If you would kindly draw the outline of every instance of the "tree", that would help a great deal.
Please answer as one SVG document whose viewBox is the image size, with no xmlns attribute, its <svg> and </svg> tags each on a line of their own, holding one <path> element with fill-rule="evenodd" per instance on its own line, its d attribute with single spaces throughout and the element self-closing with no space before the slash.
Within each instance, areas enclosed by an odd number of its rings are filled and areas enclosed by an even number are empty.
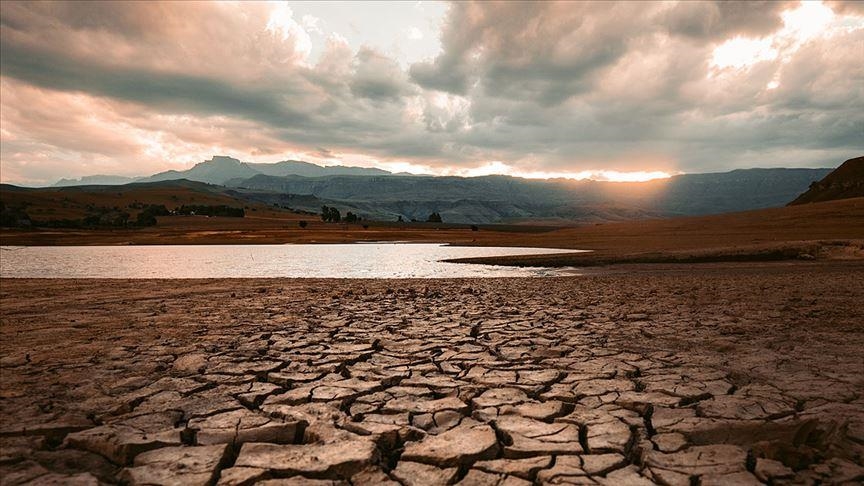
<svg viewBox="0 0 864 486">
<path fill-rule="evenodd" d="M 479 227 L 476 225 L 471 225 L 471 231 L 479 231 Z"/>
<path fill-rule="evenodd" d="M 345 220 L 348 223 L 356 223 L 358 220 L 358 216 L 350 211 L 346 213 Z"/>
<path fill-rule="evenodd" d="M 307 221 L 303 220 L 302 220 L 298 223 L 300 228 L 306 228 L 308 224 Z"/>
<path fill-rule="evenodd" d="M 333 222 L 337 223 L 341 221 L 341 215 L 338 209 L 334 207 L 329 207 L 325 205 L 322 208 L 321 219 L 325 222 Z"/>
<path fill-rule="evenodd" d="M 435 212 L 433 212 L 428 216 L 427 221 L 427 222 L 434 223 L 442 223 L 442 219 L 439 213 Z"/>
<path fill-rule="evenodd" d="M 145 210 L 138 213 L 136 221 L 136 226 L 153 226 L 157 224 L 156 217 L 149 211 Z"/>
</svg>

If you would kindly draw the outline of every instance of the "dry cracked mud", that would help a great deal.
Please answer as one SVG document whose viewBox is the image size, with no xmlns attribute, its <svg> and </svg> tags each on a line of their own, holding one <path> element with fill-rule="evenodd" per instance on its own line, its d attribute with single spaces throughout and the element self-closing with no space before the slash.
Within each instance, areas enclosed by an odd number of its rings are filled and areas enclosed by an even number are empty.
<svg viewBox="0 0 864 486">
<path fill-rule="evenodd" d="M 699 485 L 740 484 L 857 484 L 864 480 L 864 284 L 864 265 L 853 263 L 633 267 L 617 273 L 568 278 L 459 280 L 2 280 L 0 479 L 1 484 L 383 484 L 406 485 L 638 484 Z"/>
</svg>

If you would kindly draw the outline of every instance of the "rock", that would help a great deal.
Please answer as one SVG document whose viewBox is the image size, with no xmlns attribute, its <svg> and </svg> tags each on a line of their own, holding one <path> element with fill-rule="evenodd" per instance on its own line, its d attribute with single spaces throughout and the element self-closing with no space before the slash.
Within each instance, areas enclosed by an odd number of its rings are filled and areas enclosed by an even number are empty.
<svg viewBox="0 0 864 486">
<path fill-rule="evenodd" d="M 762 420 L 779 418 L 793 414 L 795 410 L 795 401 L 771 398 L 730 395 L 721 395 L 699 402 L 697 406 L 701 416 L 727 419 L 744 420 Z"/>
<path fill-rule="evenodd" d="M 648 470 L 655 481 L 657 483 L 668 486 L 692 486 L 691 476 L 688 474 L 662 469 L 649 468 Z"/>
<path fill-rule="evenodd" d="M 498 451 L 498 443 L 494 430 L 486 424 L 465 424 L 436 436 L 428 436 L 421 441 L 407 443 L 401 459 L 444 467 L 470 464 L 478 460 L 493 458 Z"/>
<path fill-rule="evenodd" d="M 599 379 L 593 380 L 581 381 L 577 383 L 573 390 L 576 395 L 581 396 L 592 396 L 601 395 L 612 392 L 622 392 L 633 391 L 635 387 L 633 381 L 622 379 Z"/>
<path fill-rule="evenodd" d="M 773 459 L 757 458 L 754 473 L 759 480 L 763 482 L 769 482 L 769 480 L 780 479 L 785 479 L 794 476 L 794 472 L 782 463 Z"/>
<path fill-rule="evenodd" d="M 582 458 L 579 456 L 560 456 L 555 459 L 554 466 L 540 471 L 537 476 L 537 482 L 544 484 L 566 483 L 576 478 L 583 478 L 587 481 L 589 478 L 587 473 L 583 468 Z"/>
<path fill-rule="evenodd" d="M 754 475 L 748 472 L 736 472 L 738 473 L 722 474 L 711 474 L 700 476 L 700 486 L 759 486 L 764 485 Z"/>
<path fill-rule="evenodd" d="M 234 467 L 252 467 L 271 470 L 281 475 L 308 475 L 319 476 L 326 475 L 347 478 L 378 460 L 378 452 L 374 442 L 360 439 L 325 444 L 281 445 L 262 443 L 247 443 L 242 445 Z"/>
<path fill-rule="evenodd" d="M 255 483 L 256 485 L 265 486 L 350 486 L 350 483 L 341 480 L 317 479 L 295 476 L 296 477 L 263 480 Z"/>
<path fill-rule="evenodd" d="M 311 394 L 311 400 L 323 402 L 332 401 L 339 401 L 353 399 L 361 395 L 383 389 L 386 385 L 388 381 L 366 381 L 352 378 L 339 381 L 331 382 L 324 385 L 313 387 Z"/>
<path fill-rule="evenodd" d="M 633 465 L 615 470 L 607 474 L 606 477 L 598 480 L 602 484 L 612 486 L 654 486 L 653 482 L 641 474 L 638 468 Z"/>
<path fill-rule="evenodd" d="M 196 444 L 204 445 L 224 443 L 235 444 L 241 444 L 247 442 L 267 442 L 281 444 L 299 443 L 306 425 L 304 421 L 286 421 L 282 419 L 272 418 L 252 412 L 244 408 L 201 418 L 193 419 L 188 422 L 188 428 L 196 431 Z"/>
<path fill-rule="evenodd" d="M 550 420 L 563 414 L 565 409 L 565 403 L 557 401 L 537 402 L 531 401 L 515 406 L 505 405 L 500 408 L 500 414 L 509 414 L 520 415 L 524 417 L 543 421 Z"/>
<path fill-rule="evenodd" d="M 855 482 L 864 480 L 864 466 L 859 465 L 847 460 L 835 457 L 830 459 L 823 464 L 811 466 L 811 470 L 815 470 L 823 475 L 825 478 L 837 483 Z"/>
<path fill-rule="evenodd" d="M 23 484 L 33 481 L 40 477 L 47 475 L 49 471 L 37 462 L 30 460 L 25 460 L 8 464 L 0 465 L 0 481 L 2 481 L 3 486 Z"/>
<path fill-rule="evenodd" d="M 417 414 L 434 413 L 444 411 L 453 411 L 461 413 L 468 410 L 468 405 L 456 397 L 447 397 L 435 400 L 418 400 L 415 398 L 408 398 L 392 400 L 384 404 L 383 412 L 408 412 Z"/>
<path fill-rule="evenodd" d="M 244 486 L 253 484 L 267 477 L 268 471 L 262 468 L 244 467 L 230 467 L 222 470 L 217 486 Z"/>
<path fill-rule="evenodd" d="M 670 453 L 675 452 L 683 448 L 687 445 L 687 440 L 681 433 L 663 433 L 654 435 L 651 440 L 657 447 L 662 452 Z"/>
<path fill-rule="evenodd" d="M 527 394 L 522 390 L 515 388 L 490 388 L 477 397 L 472 400 L 475 407 L 479 408 L 496 407 L 504 405 L 516 405 L 525 402 L 529 400 Z"/>
<path fill-rule="evenodd" d="M 522 417 L 508 415 L 499 417 L 496 421 L 497 428 L 509 438 L 510 443 L 504 446 L 504 455 L 508 458 L 520 458 L 541 455 L 564 454 L 577 454 L 583 452 L 579 439 L 579 426 L 567 423 L 556 423 L 550 424 Z"/>
<path fill-rule="evenodd" d="M 473 464 L 472 468 L 491 473 L 504 474 L 519 477 L 525 479 L 530 479 L 534 477 L 539 470 L 549 467 L 552 462 L 552 456 L 540 456 L 522 459 L 499 459 L 484 461 L 480 461 Z"/>
<path fill-rule="evenodd" d="M 271 383 L 261 382 L 253 382 L 250 386 L 247 392 L 237 395 L 237 399 L 245 406 L 251 408 L 257 408 L 268 396 L 281 389 L 280 387 Z"/>
<path fill-rule="evenodd" d="M 267 375 L 267 380 L 277 385 L 289 387 L 293 386 L 297 383 L 309 383 L 320 379 L 325 373 L 321 371 L 299 372 L 284 371 L 282 372 L 272 372 Z"/>
<path fill-rule="evenodd" d="M 391 475 L 405 486 L 445 486 L 451 484 L 455 480 L 458 471 L 456 467 L 446 468 L 440 468 L 431 465 L 415 462 L 408 461 L 403 458 L 392 472 Z"/>
<path fill-rule="evenodd" d="M 87 472 L 103 482 L 110 482 L 114 480 L 119 468 L 101 455 L 81 450 L 69 448 L 62 448 L 54 450 L 43 450 L 34 452 L 31 457 L 53 472 L 65 475 L 77 475 L 83 472 Z"/>
<path fill-rule="evenodd" d="M 471 468 L 462 480 L 455 484 L 462 486 L 529 486 L 534 483 L 519 478 L 486 472 Z"/>
<path fill-rule="evenodd" d="M 611 471 L 622 467 L 627 464 L 627 460 L 623 455 L 614 453 L 609 453 L 605 454 L 588 454 L 581 456 L 582 462 L 582 469 L 587 473 L 592 476 L 604 475 Z"/>
<path fill-rule="evenodd" d="M 16 422 L 8 423 L 4 421 L 0 433 L 4 436 L 43 436 L 51 440 L 61 441 L 66 435 L 70 433 L 88 429 L 93 427 L 95 423 L 83 416 L 73 415 L 67 415 L 62 417 L 58 417 L 46 422 L 26 423 Z"/>
<path fill-rule="evenodd" d="M 555 422 L 578 424 L 586 429 L 585 435 L 590 452 L 600 452 L 607 451 L 623 453 L 631 438 L 631 431 L 629 426 L 607 410 L 590 408 L 581 405 L 576 407 L 572 413 L 564 417 L 556 418 Z"/>
<path fill-rule="evenodd" d="M 69 434 L 64 441 L 70 446 L 100 454 L 117 464 L 124 465 L 129 464 L 140 453 L 159 448 L 182 445 L 181 430 L 173 427 L 174 423 L 179 419 L 179 414 L 168 412 L 157 414 L 152 414 L 130 418 L 124 423 L 109 424 Z"/>
<path fill-rule="evenodd" d="M 98 486 L 102 483 L 93 474 L 86 473 L 70 474 L 71 475 L 64 474 L 52 473 L 43 475 L 33 480 L 30 484 L 42 486 Z"/>
<path fill-rule="evenodd" d="M 372 485 L 397 486 L 401 486 L 399 482 L 393 480 L 382 470 L 379 467 L 371 466 L 353 475 L 350 479 L 350 484 L 355 485 Z"/>
<path fill-rule="evenodd" d="M 127 468 L 122 471 L 120 477 L 122 481 L 131 485 L 173 484 L 194 485 L 207 485 L 215 482 L 219 469 L 220 464 L 225 460 L 228 449 L 226 444 L 219 445 L 188 447 L 169 447 L 142 453 L 135 458 L 134 467 Z"/>
<path fill-rule="evenodd" d="M 190 353 L 179 357 L 174 361 L 173 366 L 174 370 L 180 373 L 187 374 L 202 374 L 206 371 L 207 365 L 207 355 L 202 353 Z"/>
<path fill-rule="evenodd" d="M 737 446 L 720 444 L 721 445 L 694 446 L 682 451 L 668 454 L 657 451 L 651 451 L 647 454 L 646 465 L 652 469 L 665 469 L 684 474 L 693 475 L 720 475 L 741 472 L 745 471 L 746 460 L 747 456 L 746 452 Z"/>
</svg>

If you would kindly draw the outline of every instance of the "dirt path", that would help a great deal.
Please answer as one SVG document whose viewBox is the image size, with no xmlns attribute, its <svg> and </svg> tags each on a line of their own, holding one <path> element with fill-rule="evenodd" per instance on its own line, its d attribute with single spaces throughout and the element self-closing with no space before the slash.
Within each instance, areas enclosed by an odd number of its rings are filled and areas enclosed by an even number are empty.
<svg viewBox="0 0 864 486">
<path fill-rule="evenodd" d="M 276 478 L 283 484 L 527 484 L 532 483 L 621 484 L 742 484 L 864 481 L 864 285 L 864 264 L 853 262 L 773 264 L 724 264 L 624 267 L 610 273 L 573 278 L 458 280 L 202 280 L 196 281 L 0 280 L 0 418 L 0 474 L 3 484 L 46 483 L 248 484 Z"/>
</svg>

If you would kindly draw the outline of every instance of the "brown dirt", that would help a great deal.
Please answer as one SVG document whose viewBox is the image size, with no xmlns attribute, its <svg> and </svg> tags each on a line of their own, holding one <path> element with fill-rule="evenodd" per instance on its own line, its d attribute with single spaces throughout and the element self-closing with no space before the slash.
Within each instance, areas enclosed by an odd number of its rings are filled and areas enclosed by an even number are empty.
<svg viewBox="0 0 864 486">
<path fill-rule="evenodd" d="M 599 259 L 606 263 L 618 261 L 664 261 L 640 258 L 647 255 L 673 254 L 672 260 L 688 261 L 683 255 L 771 253 L 772 249 L 813 244 L 819 241 L 864 240 L 864 197 L 844 200 L 711 216 L 637 221 L 555 229 L 526 226 L 489 226 L 475 232 L 465 227 L 376 223 L 365 229 L 360 225 L 325 224 L 309 216 L 299 216 L 293 213 L 255 214 L 245 218 L 161 217 L 156 227 L 132 230 L 78 231 L 74 230 L 28 231 L 5 229 L 0 233 L 0 243 L 7 245 L 102 245 L 125 244 L 245 244 L 338 243 L 362 241 L 394 241 L 439 242 L 468 245 L 590 249 L 596 252 L 578 258 Z M 543 260 L 544 265 L 573 265 L 572 256 L 548 257 Z M 307 218 L 311 224 L 305 229 L 299 229 L 297 219 Z M 490 263 L 520 264 L 517 260 L 498 260 Z"/>
<path fill-rule="evenodd" d="M 864 350 L 864 262 L 805 262 L 611 267 L 608 273 L 572 278 L 447 280 L 1 280 L 0 477 L 12 484 L 25 480 L 158 482 L 247 484 L 268 478 L 294 478 L 292 484 L 324 479 L 362 484 L 455 483 L 524 484 L 548 482 L 667 484 L 852 483 L 864 479 Z"/>
</svg>

